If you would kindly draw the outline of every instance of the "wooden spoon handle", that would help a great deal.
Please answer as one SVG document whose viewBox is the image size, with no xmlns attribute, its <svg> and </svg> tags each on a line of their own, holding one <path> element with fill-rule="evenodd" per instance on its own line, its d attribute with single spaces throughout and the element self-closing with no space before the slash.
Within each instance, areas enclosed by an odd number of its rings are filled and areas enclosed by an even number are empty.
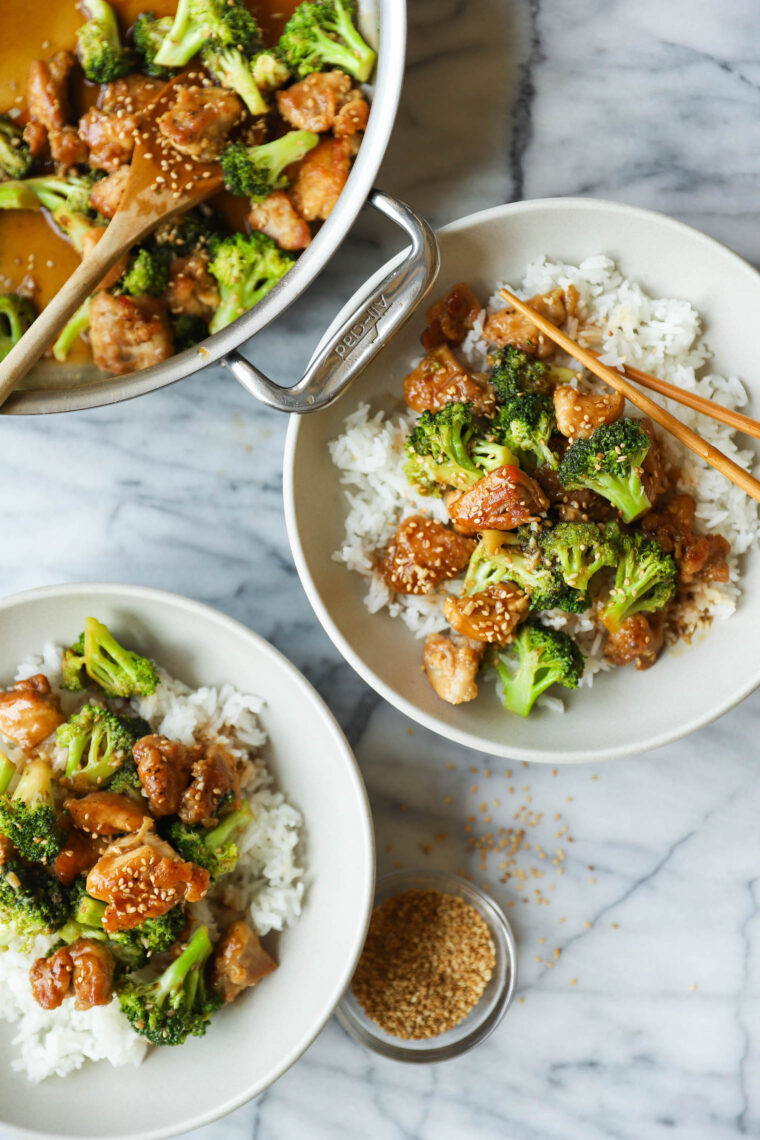
<svg viewBox="0 0 760 1140">
<path fill-rule="evenodd" d="M 101 239 L 34 322 L 31 327 L 0 364 L 0 405 L 2 405 L 18 384 L 54 341 L 66 323 L 122 255 L 125 245 L 124 226 L 118 224 L 118 215 L 109 225 Z"/>
</svg>

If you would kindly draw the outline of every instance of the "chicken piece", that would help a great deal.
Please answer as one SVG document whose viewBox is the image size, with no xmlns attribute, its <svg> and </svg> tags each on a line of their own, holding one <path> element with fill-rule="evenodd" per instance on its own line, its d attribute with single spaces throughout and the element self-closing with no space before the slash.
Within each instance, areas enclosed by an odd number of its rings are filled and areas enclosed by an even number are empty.
<svg viewBox="0 0 760 1140">
<path fill-rule="evenodd" d="M 53 862 L 53 869 L 60 883 L 64 886 L 71 886 L 80 875 L 89 871 L 99 859 L 101 853 L 99 845 L 72 825 L 66 837 L 64 845 Z"/>
<path fill-rule="evenodd" d="M 55 162 L 67 167 L 83 164 L 89 161 L 89 155 L 87 143 L 80 135 L 76 127 L 68 125 L 62 128 L 49 128 L 48 133 L 48 139 L 51 155 Z"/>
<path fill-rule="evenodd" d="M 639 420 L 640 425 L 652 441 L 642 464 L 641 475 L 642 484 L 648 499 L 653 506 L 671 485 L 665 465 L 664 457 L 651 420 L 646 417 Z"/>
<path fill-rule="evenodd" d="M 131 929 L 152 917 L 162 916 L 183 900 L 194 903 L 204 897 L 209 887 L 210 877 L 208 871 L 192 863 L 183 861 L 172 848 L 148 829 L 112 845 L 89 872 L 86 883 L 87 892 L 93 897 L 108 903 L 103 920 L 103 928 L 108 933 Z"/>
<path fill-rule="evenodd" d="M 285 191 L 273 191 L 261 202 L 253 202 L 247 218 L 252 229 L 262 232 L 276 241 L 280 248 L 291 251 L 305 249 L 311 242 L 311 233 L 308 225 L 298 214 Z"/>
<path fill-rule="evenodd" d="M 89 205 L 100 214 L 108 219 L 112 219 L 119 208 L 130 174 L 130 167 L 125 165 L 119 167 L 106 177 L 95 183 L 89 198 Z"/>
<path fill-rule="evenodd" d="M 73 965 L 73 987 L 76 998 L 76 1008 L 82 1010 L 109 1004 L 113 995 L 114 960 L 108 949 L 97 941 L 79 937 L 69 949 Z"/>
<path fill-rule="evenodd" d="M 196 160 L 206 162 L 217 160 L 227 144 L 229 133 L 245 114 L 243 104 L 234 92 L 220 87 L 196 87 L 178 86 L 175 102 L 155 121 L 162 136 L 180 153 Z"/>
<path fill-rule="evenodd" d="M 113 995 L 114 960 L 109 951 L 95 940 L 79 938 L 70 946 L 61 946 L 50 958 L 37 958 L 30 970 L 30 979 L 33 995 L 38 1004 L 49 1011 L 60 1006 L 72 987 L 76 996 L 76 1007 L 83 1010 L 98 1005 L 108 1005 Z"/>
<path fill-rule="evenodd" d="M 625 619 L 618 631 L 610 634 L 605 647 L 605 656 L 614 666 L 625 666 L 634 660 L 637 670 L 645 670 L 654 664 L 664 643 L 664 610 L 649 614 L 639 613 Z"/>
<path fill-rule="evenodd" d="M 332 127 L 339 109 L 348 97 L 352 84 L 351 78 L 342 71 L 335 70 L 328 72 L 315 72 L 286 89 L 276 92 L 277 109 L 284 120 L 295 128 L 318 133 L 326 132 Z"/>
<path fill-rule="evenodd" d="M 405 400 L 410 407 L 417 411 L 438 411 L 447 404 L 458 401 L 471 403 L 475 411 L 489 416 L 493 411 L 495 406 L 495 395 L 491 385 L 470 373 L 456 360 L 448 344 L 442 344 L 431 351 L 403 381 Z"/>
<path fill-rule="evenodd" d="M 90 312 L 90 342 L 95 365 L 111 373 L 120 375 L 147 368 L 168 358 L 173 354 L 173 342 L 165 301 L 148 297 L 132 298 L 125 295 L 114 296 L 107 292 L 98 292 L 93 300 Z"/>
<path fill-rule="evenodd" d="M 189 255 L 175 259 L 170 266 L 166 300 L 172 313 L 196 316 L 209 320 L 220 304 L 220 296 L 217 283 L 208 270 L 210 259 L 208 255 L 198 250 Z"/>
<path fill-rule="evenodd" d="M 556 346 L 527 318 L 512 309 L 504 309 L 492 314 L 484 325 L 484 339 L 500 347 L 510 344 L 540 358 L 551 356 Z M 575 286 L 571 285 L 564 289 L 558 288 L 549 293 L 535 296 L 526 302 L 558 327 L 562 325 L 576 312 L 579 295 Z"/>
<path fill-rule="evenodd" d="M 555 508 L 561 521 L 572 522 L 607 521 L 618 517 L 618 513 L 609 501 L 589 489 L 584 488 L 571 490 L 564 487 L 555 471 L 544 465 L 536 469 L 533 475 L 549 499 L 551 507 Z"/>
<path fill-rule="evenodd" d="M 474 700 L 478 694 L 476 677 L 485 646 L 475 648 L 465 641 L 457 643 L 449 636 L 434 632 L 426 637 L 423 653 L 423 669 L 432 687 L 440 698 L 453 705 Z"/>
<path fill-rule="evenodd" d="M 368 123 L 370 109 L 368 103 L 358 92 L 353 97 L 341 107 L 336 116 L 333 125 L 333 133 L 336 138 L 354 139 L 359 134 L 365 131 Z"/>
<path fill-rule="evenodd" d="M 509 530 L 538 519 L 541 513 L 548 509 L 549 502 L 538 483 L 516 466 L 505 465 L 488 473 L 450 505 L 449 510 L 452 520 L 462 533 L 473 534 L 489 529 Z"/>
<path fill-rule="evenodd" d="M 151 812 L 156 817 L 176 814 L 179 809 L 183 793 L 189 784 L 192 765 L 192 758 L 183 744 L 158 735 L 148 735 L 135 742 L 133 753 L 142 787 L 147 796 Z"/>
<path fill-rule="evenodd" d="M 379 567 L 380 572 L 387 585 L 397 592 L 405 594 L 427 594 L 441 582 L 455 577 L 467 564 L 475 545 L 472 539 L 464 537 L 449 529 L 440 522 L 420 516 L 412 516 L 402 522 L 390 543 Z"/>
<path fill-rule="evenodd" d="M 514 630 L 527 615 L 530 605 L 530 598 L 516 584 L 509 582 L 500 582 L 470 597 L 460 597 L 448 596 L 444 602 L 444 616 L 457 633 L 473 640 L 504 645 L 511 641 Z"/>
<path fill-rule="evenodd" d="M 68 92 L 68 83 L 70 74 L 75 62 L 75 55 L 69 51 L 59 51 L 47 60 L 36 60 L 31 64 L 28 78 L 27 99 L 29 117 L 47 129 L 61 129 L 68 124 L 70 116 L 70 102 Z"/>
<path fill-rule="evenodd" d="M 69 991 L 74 970 L 74 964 L 69 946 L 63 946 L 49 957 L 38 958 L 31 967 L 29 975 L 32 993 L 35 1000 L 43 1009 L 50 1010 L 59 1008 Z"/>
<path fill-rule="evenodd" d="M 291 198 L 297 211 L 306 221 L 325 220 L 331 213 L 347 181 L 351 166 L 351 149 L 346 139 L 325 139 L 307 154 L 301 162 L 291 192 Z"/>
<path fill-rule="evenodd" d="M 423 346 L 428 352 L 444 344 L 453 345 L 461 344 L 472 327 L 483 307 L 466 281 L 456 285 L 441 299 L 428 308 L 426 317 L 427 323 L 420 339 Z"/>
<path fill-rule="evenodd" d="M 24 125 L 23 136 L 25 142 L 34 158 L 38 158 L 44 153 L 48 140 L 48 135 L 47 130 L 41 122 L 32 119 Z"/>
<path fill-rule="evenodd" d="M 553 391 L 553 399 L 558 431 L 572 442 L 577 439 L 590 437 L 599 426 L 611 423 L 619 419 L 623 412 L 625 400 L 621 394 L 611 389 L 604 392 L 581 392 L 568 385 L 560 385 Z"/>
<path fill-rule="evenodd" d="M 164 85 L 162 81 L 136 74 L 132 74 L 102 86 L 97 104 L 100 109 L 109 114 L 119 112 L 136 115 L 142 120 L 145 111 L 154 101 Z"/>
<path fill-rule="evenodd" d="M 726 559 L 731 550 L 728 541 L 720 534 L 697 535 L 694 531 L 695 501 L 689 494 L 676 495 L 660 512 L 650 512 L 640 520 L 642 530 L 655 539 L 666 553 L 673 554 L 682 581 L 689 583 L 699 576 L 712 581 L 729 582 L 730 574 Z"/>
<path fill-rule="evenodd" d="M 79 134 L 90 149 L 89 162 L 93 168 L 114 172 L 131 161 L 140 122 L 138 115 L 119 112 L 109 113 L 98 107 L 91 107 L 79 121 Z"/>
<path fill-rule="evenodd" d="M 0 692 L 0 732 L 26 750 L 34 748 L 50 735 L 66 718 L 59 710 L 57 698 L 51 695 L 49 682 L 43 674 L 37 674 L 15 684 L 12 690 Z"/>
<path fill-rule="evenodd" d="M 226 1003 L 233 1001 L 244 989 L 252 986 L 277 968 L 277 964 L 261 945 L 258 935 L 244 921 L 236 921 L 226 929 L 216 945 L 212 961 L 211 988 L 222 997 Z"/>
<path fill-rule="evenodd" d="M 70 798 L 64 801 L 64 807 L 79 830 L 96 836 L 132 833 L 138 831 L 149 816 L 142 804 L 128 796 L 106 791 L 97 791 L 79 798 Z"/>
<path fill-rule="evenodd" d="M 219 744 L 211 744 L 192 764 L 191 781 L 183 793 L 178 812 L 179 817 L 184 822 L 191 825 L 202 824 L 208 827 L 215 821 L 220 801 L 231 793 L 234 803 L 239 805 L 240 789 L 240 782 L 234 759 Z"/>
<path fill-rule="evenodd" d="M 16 858 L 17 853 L 14 845 L 11 840 L 7 838 L 4 834 L 0 833 L 0 867 Z"/>
</svg>

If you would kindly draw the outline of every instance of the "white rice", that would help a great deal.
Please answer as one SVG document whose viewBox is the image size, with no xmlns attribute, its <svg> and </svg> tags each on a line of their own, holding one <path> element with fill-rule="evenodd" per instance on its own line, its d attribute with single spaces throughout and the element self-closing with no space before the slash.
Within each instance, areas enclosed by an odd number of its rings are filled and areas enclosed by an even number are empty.
<svg viewBox="0 0 760 1140">
<path fill-rule="evenodd" d="M 649 297 L 637 283 L 625 279 L 610 258 L 596 254 L 576 266 L 542 258 L 529 264 L 516 293 L 525 298 L 573 284 L 580 294 L 579 312 L 582 328 L 577 338 L 603 352 L 603 361 L 613 366 L 625 362 L 737 410 L 748 402 L 741 380 L 710 371 L 711 353 L 703 338 L 699 314 L 686 300 Z M 420 638 L 449 627 L 443 616 L 441 592 L 427 596 L 399 595 L 390 590 L 375 569 L 376 559 L 404 517 L 417 512 L 446 521 L 448 516 L 441 499 L 420 496 L 409 486 L 404 474 L 405 439 L 417 416 L 410 410 L 399 413 L 385 410 L 398 407 L 398 388 L 382 410 L 362 403 L 345 420 L 343 433 L 328 446 L 338 472 L 348 505 L 343 542 L 333 557 L 367 579 L 366 607 L 373 613 L 386 608 Z M 758 538 L 758 504 L 665 432 L 658 433 L 669 458 L 680 470 L 679 489 L 695 496 L 697 525 L 703 533 L 720 532 L 731 544 L 729 583 L 701 583 L 694 597 L 695 624 L 733 614 L 740 596 L 739 558 Z M 543 619 L 575 637 L 588 658 L 581 685 L 591 686 L 596 674 L 610 667 L 603 653 L 604 636 L 588 615 L 570 615 L 554 610 Z M 738 446 L 732 429 L 670 400 L 661 400 L 666 408 L 746 469 L 751 468 L 753 453 Z M 476 371 L 486 371 L 489 347 L 481 332 L 488 315 L 505 307 L 498 290 L 508 282 L 500 282 L 458 351 L 459 358 Z M 560 698 L 543 696 L 539 703 L 558 712 L 565 708 Z M 625 415 L 639 415 L 638 410 L 627 405 Z M 409 360 L 410 371 L 418 360 Z"/>
<path fill-rule="evenodd" d="M 159 683 L 153 696 L 132 701 L 135 712 L 150 722 L 154 730 L 189 745 L 199 740 L 217 739 L 243 764 L 243 789 L 255 817 L 237 841 L 242 855 L 234 872 L 222 879 L 210 898 L 189 908 L 198 921 L 208 923 L 213 937 L 217 929 L 217 906 L 222 903 L 247 912 L 259 936 L 289 926 L 300 916 L 303 893 L 302 870 L 298 860 L 302 816 L 272 787 L 273 779 L 259 751 L 267 740 L 258 718 L 264 703 L 259 697 L 239 692 L 230 685 L 192 690 L 159 668 Z M 63 1076 L 81 1067 L 86 1060 L 107 1060 L 115 1066 L 140 1064 L 145 1055 L 148 1043 L 134 1032 L 115 999 L 108 1006 L 76 1011 L 74 999 L 66 999 L 57 1010 L 45 1011 L 34 1001 L 29 982 L 29 965 L 55 944 L 55 936 L 39 938 L 28 948 L 0 924 L 0 1019 L 17 1025 L 13 1043 L 20 1053 L 11 1066 L 36 1082 L 52 1075 Z M 60 689 L 61 646 L 46 645 L 40 655 L 31 656 L 18 667 L 16 680 L 44 672 L 68 713 L 82 703 L 81 696 Z M 53 763 L 65 764 L 65 752 L 53 748 Z M 17 752 L 11 742 L 3 739 L 2 746 L 7 753 Z"/>
</svg>

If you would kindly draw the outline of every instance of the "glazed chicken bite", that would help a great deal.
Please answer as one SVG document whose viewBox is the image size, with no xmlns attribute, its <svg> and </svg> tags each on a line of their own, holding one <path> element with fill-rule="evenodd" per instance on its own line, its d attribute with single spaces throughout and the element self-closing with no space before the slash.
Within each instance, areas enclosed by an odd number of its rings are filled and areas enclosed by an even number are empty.
<svg viewBox="0 0 760 1140">
<path fill-rule="evenodd" d="M 87 875 L 86 890 L 92 897 L 108 904 L 103 920 L 103 928 L 107 932 L 132 929 L 150 918 L 165 914 L 183 900 L 194 902 L 205 897 L 210 881 L 209 872 L 195 864 L 183 861 L 169 845 L 158 838 L 149 828 L 143 832 L 125 838 L 110 846 Z"/>
<path fill-rule="evenodd" d="M 114 960 L 109 951 L 100 942 L 80 937 L 70 946 L 60 947 L 52 956 L 36 959 L 30 971 L 30 980 L 34 998 L 41 1007 L 50 1010 L 59 1008 L 72 987 L 76 998 L 76 1007 L 83 1010 L 109 1004 L 113 995 Z"/>
<path fill-rule="evenodd" d="M 447 596 L 443 606 L 445 618 L 457 633 L 470 639 L 487 643 L 506 644 L 511 640 L 514 630 L 527 615 L 530 607 L 530 598 L 514 583 L 506 581 L 490 586 L 478 593 L 468 597 Z"/>
<path fill-rule="evenodd" d="M 53 861 L 53 870 L 60 883 L 64 886 L 71 886 L 80 875 L 89 871 L 99 859 L 101 852 L 101 847 L 89 836 L 76 828 L 72 823 L 66 835 L 65 841 L 63 846 Z"/>
<path fill-rule="evenodd" d="M 495 405 L 495 395 L 491 384 L 467 371 L 455 358 L 448 344 L 442 344 L 431 351 L 405 378 L 403 382 L 405 400 L 413 410 L 421 412 L 426 410 L 434 412 L 453 402 L 470 403 L 475 411 L 487 415 L 493 412 Z"/>
<path fill-rule="evenodd" d="M 428 352 L 445 344 L 457 346 L 462 343 L 481 311 L 482 306 L 470 287 L 466 282 L 461 282 L 452 288 L 444 297 L 429 308 L 426 316 L 427 324 L 420 338 L 423 346 Z"/>
<path fill-rule="evenodd" d="M 181 797 L 178 814 L 183 822 L 192 825 L 202 824 L 207 827 L 215 821 L 220 803 L 224 799 L 231 796 L 233 802 L 237 807 L 240 796 L 240 780 L 234 759 L 218 744 L 211 744 L 193 761 L 190 780 Z"/>
<path fill-rule="evenodd" d="M 461 532 L 473 535 L 488 529 L 510 530 L 529 522 L 536 521 L 549 506 L 549 502 L 537 482 L 520 469 L 511 465 L 505 465 L 490 472 L 455 500 L 451 500 L 449 510 L 452 520 Z"/>
<path fill-rule="evenodd" d="M 483 331 L 486 340 L 500 347 L 510 344 L 540 358 L 550 356 L 555 350 L 554 343 L 527 318 L 511 309 L 506 308 L 491 315 L 485 323 Z M 576 288 L 570 284 L 566 289 L 558 288 L 549 293 L 534 296 L 526 303 L 557 326 L 563 325 L 576 312 L 579 296 Z"/>
<path fill-rule="evenodd" d="M 64 801 L 64 807 L 78 829 L 90 835 L 100 836 L 137 832 L 149 816 L 141 803 L 127 796 L 107 791 L 99 791 L 77 798 L 71 798 Z"/>
<path fill-rule="evenodd" d="M 694 530 L 695 502 L 691 495 L 681 494 L 673 497 L 661 511 L 651 511 L 641 519 L 641 527 L 644 532 L 655 539 L 666 553 L 673 555 L 682 581 L 688 583 L 701 576 L 710 581 L 727 582 L 730 577 L 727 557 L 730 552 L 730 543 L 720 534 L 697 535 Z"/>
<path fill-rule="evenodd" d="M 79 121 L 79 135 L 89 149 L 89 162 L 92 167 L 110 172 L 114 172 L 131 161 L 137 132 L 139 128 L 139 119 L 135 114 L 109 113 L 97 107 L 91 107 Z"/>
<path fill-rule="evenodd" d="M 252 986 L 277 968 L 277 964 L 261 945 L 258 935 L 242 920 L 231 924 L 222 935 L 215 947 L 212 963 L 211 988 L 222 997 L 225 1003 L 233 1001 L 244 989 Z"/>
<path fill-rule="evenodd" d="M 147 796 L 151 812 L 155 818 L 176 814 L 179 809 L 183 794 L 190 780 L 192 759 L 183 743 L 155 734 L 143 737 L 136 742 L 133 748 L 133 755 L 143 790 Z"/>
<path fill-rule="evenodd" d="M 90 194 L 89 201 L 90 207 L 106 218 L 112 219 L 119 208 L 130 174 L 130 166 L 121 166 L 112 173 L 96 182 Z"/>
<path fill-rule="evenodd" d="M 638 670 L 645 670 L 654 664 L 664 643 L 664 611 L 659 611 L 654 613 L 637 613 L 625 619 L 618 630 L 611 632 L 605 647 L 605 655 L 612 665 L 624 666 L 633 661 Z"/>
<path fill-rule="evenodd" d="M 0 732 L 26 750 L 36 747 L 62 724 L 65 719 L 58 706 L 57 698 L 51 694 L 49 682 L 42 673 L 17 682 L 10 691 L 0 691 Z"/>
<path fill-rule="evenodd" d="M 244 113 L 243 103 L 234 92 L 220 87 L 196 87 L 178 86 L 175 102 L 156 120 L 161 135 L 180 153 L 196 160 L 205 162 L 217 160 L 228 141 L 230 132 L 241 119 Z"/>
<path fill-rule="evenodd" d="M 309 226 L 297 212 L 285 191 L 273 191 L 262 202 L 253 202 L 247 218 L 252 229 L 263 233 L 275 240 L 281 249 L 293 251 L 304 249 L 310 244 L 311 238 Z"/>
<path fill-rule="evenodd" d="M 165 301 L 148 297 L 131 298 L 125 295 L 115 296 L 107 292 L 97 292 L 90 309 L 90 341 L 95 364 L 113 374 L 119 375 L 147 368 L 169 358 L 173 351 L 173 342 Z"/>
<path fill-rule="evenodd" d="M 357 135 L 365 131 L 368 123 L 369 115 L 369 105 L 359 92 L 353 92 L 348 101 L 339 109 L 333 124 L 333 133 L 336 138 L 345 138 L 354 140 Z"/>
<path fill-rule="evenodd" d="M 410 594 L 427 594 L 444 580 L 454 578 L 467 564 L 475 545 L 473 541 L 454 532 L 441 523 L 422 516 L 412 516 L 402 522 L 393 538 L 379 567 L 380 572 L 387 585 L 399 593 Z"/>
<path fill-rule="evenodd" d="M 352 87 L 352 79 L 342 71 L 335 70 L 327 72 L 315 72 L 276 94 L 277 108 L 282 118 L 294 128 L 323 134 L 333 126 L 339 109 L 347 100 Z"/>
<path fill-rule="evenodd" d="M 89 158 L 85 141 L 79 137 L 75 128 L 69 123 L 70 107 L 68 92 L 69 76 L 75 61 L 73 53 L 61 50 L 48 60 L 35 60 L 30 69 L 28 89 L 28 106 L 30 121 L 25 132 L 25 137 L 34 155 L 40 155 L 48 141 L 52 158 L 66 167 L 86 162 Z"/>
<path fill-rule="evenodd" d="M 300 216 L 308 221 L 325 220 L 331 213 L 347 181 L 351 166 L 351 149 L 346 139 L 325 139 L 311 150 L 300 163 L 291 191 L 291 199 Z"/>
<path fill-rule="evenodd" d="M 604 392 L 581 392 L 568 385 L 560 385 L 553 391 L 553 401 L 558 431 L 572 442 L 576 439 L 590 437 L 598 426 L 614 422 L 622 416 L 625 400 L 621 394 L 611 389 Z"/>
<path fill-rule="evenodd" d="M 197 316 L 208 322 L 221 301 L 218 285 L 208 268 L 210 261 L 208 255 L 200 251 L 196 251 L 189 255 L 177 258 L 170 264 L 168 286 L 166 292 L 166 299 L 171 313 Z"/>
<path fill-rule="evenodd" d="M 439 696 L 448 703 L 456 705 L 474 700 L 479 693 L 476 678 L 483 652 L 484 647 L 475 648 L 463 639 L 457 643 L 449 636 L 434 632 L 426 638 L 423 653 L 423 669 L 432 687 Z"/>
</svg>

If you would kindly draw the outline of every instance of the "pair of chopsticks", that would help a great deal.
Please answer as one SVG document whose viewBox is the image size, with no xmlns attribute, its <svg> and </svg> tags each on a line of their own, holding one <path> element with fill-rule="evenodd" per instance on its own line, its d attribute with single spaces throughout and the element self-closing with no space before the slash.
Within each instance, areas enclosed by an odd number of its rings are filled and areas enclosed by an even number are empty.
<svg viewBox="0 0 760 1140">
<path fill-rule="evenodd" d="M 630 380 L 756 438 L 760 439 L 760 422 L 724 407 L 706 398 L 688 392 L 646 373 L 626 365 L 620 372 L 602 363 L 594 352 L 579 345 L 542 315 L 504 287 L 499 295 L 532 323 L 552 341 L 585 366 L 588 370 L 617 391 L 697 455 L 760 503 L 760 482 L 722 452 L 704 440 L 694 431 L 634 386 Z"/>
</svg>

